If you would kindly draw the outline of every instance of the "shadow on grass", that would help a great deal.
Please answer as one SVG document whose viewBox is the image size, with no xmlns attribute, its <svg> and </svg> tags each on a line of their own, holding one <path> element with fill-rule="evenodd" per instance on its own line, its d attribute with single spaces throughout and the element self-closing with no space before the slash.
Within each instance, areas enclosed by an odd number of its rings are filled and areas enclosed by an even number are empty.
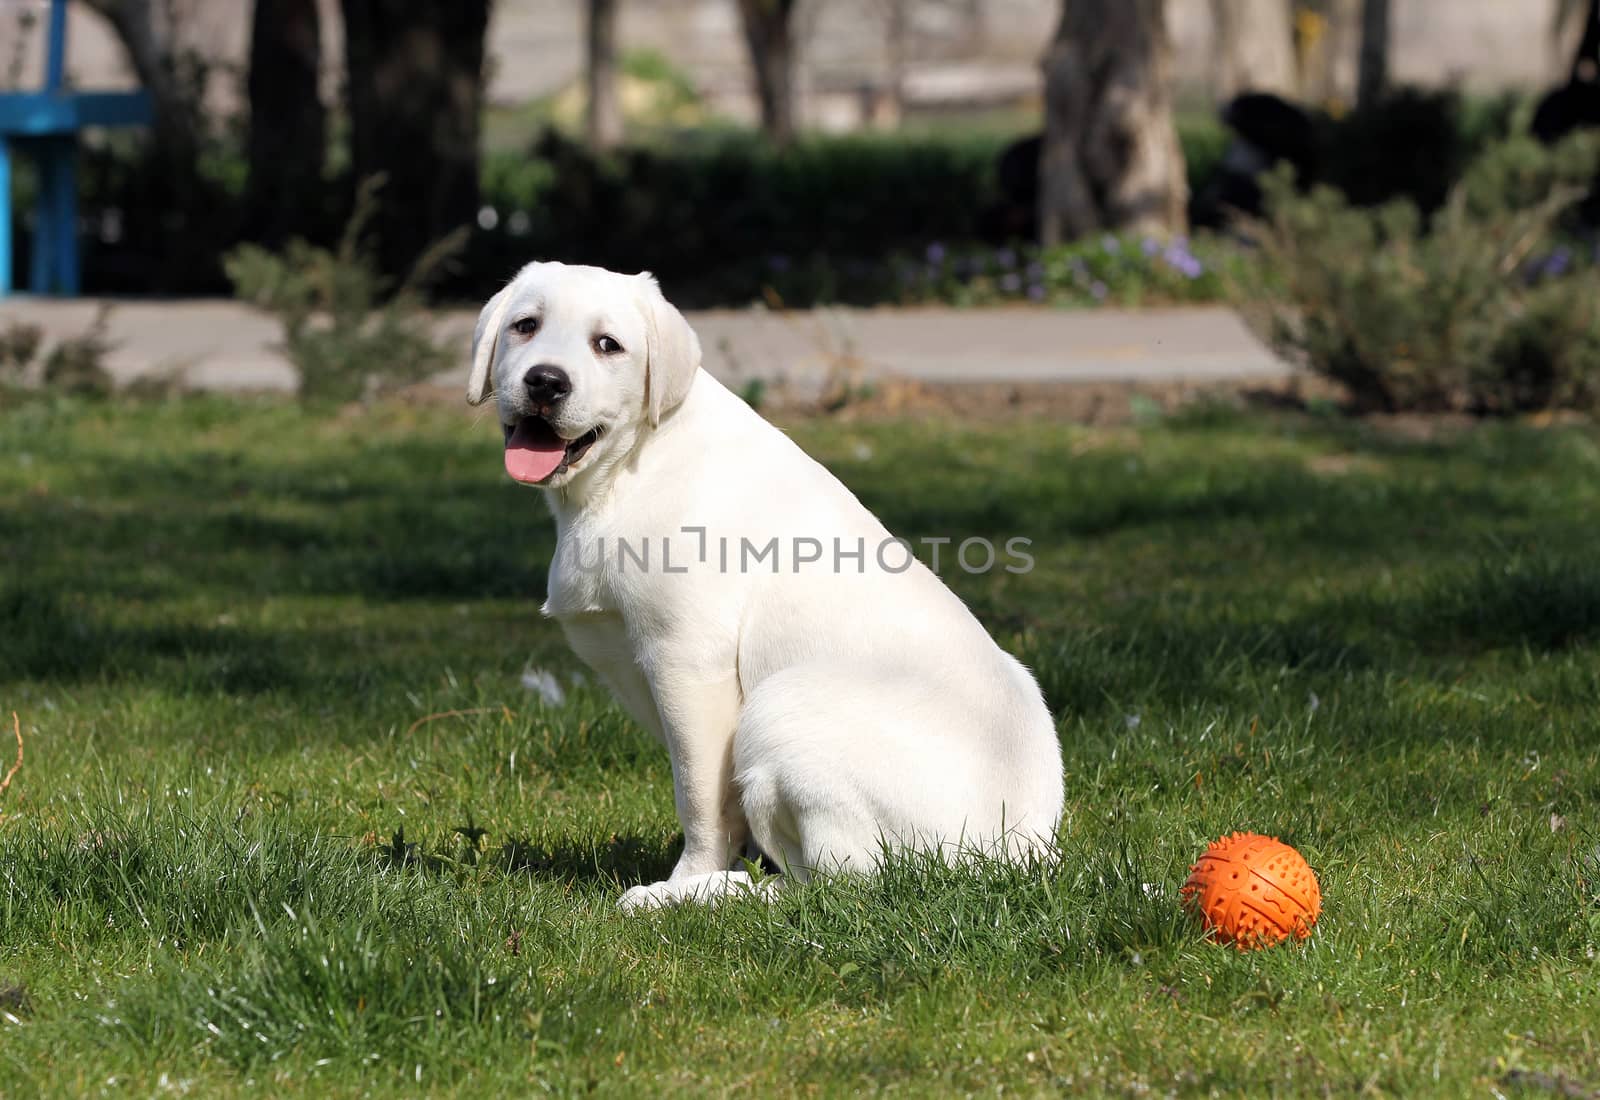
<svg viewBox="0 0 1600 1100">
<path fill-rule="evenodd" d="M 543 595 L 554 533 L 540 501 L 486 476 L 464 473 L 460 452 L 419 442 L 382 467 L 359 473 L 363 464 L 232 454 L 101 453 L 91 446 L 75 451 L 53 491 L 12 495 L 0 514 L 0 683 L 22 680 L 148 680 L 196 690 L 246 695 L 275 690 L 324 695 L 329 679 L 384 679 L 381 652 L 371 652 L 372 611 L 400 607 L 424 629 L 440 611 L 409 608 L 431 602 L 538 601 Z M 284 599 L 300 602 L 264 623 L 262 607 Z M 478 617 L 499 618 L 498 608 Z"/>
<path fill-rule="evenodd" d="M 72 607 L 57 592 L 34 585 L 0 586 L 0 682 L 11 680 L 81 681 L 95 679 L 147 679 L 158 675 L 180 689 L 219 691 L 228 694 L 252 694 L 301 687 L 307 678 L 305 638 L 297 632 L 263 632 L 237 628 L 217 629 L 168 623 L 148 626 L 114 624 L 90 607 Z"/>
<path fill-rule="evenodd" d="M 414 601 L 543 595 L 554 532 L 537 500 L 508 501 L 504 494 L 443 482 L 412 487 L 405 495 L 372 496 L 357 504 L 308 506 L 300 497 L 278 497 L 240 501 L 159 497 L 112 508 L 30 501 L 13 515 L 14 535 L 0 534 L 25 580 L 57 585 L 65 592 L 154 597 L 205 593 L 256 601 L 276 596 L 349 596 L 376 601 Z M 311 512 L 313 518 L 284 518 L 273 511 Z"/>
<path fill-rule="evenodd" d="M 1010 537 L 1099 539 L 1126 533 L 1203 537 L 1205 530 L 1229 527 L 1255 527 L 1279 546 L 1324 548 L 1377 553 L 1395 544 L 1397 524 L 1449 526 L 1453 517 L 1469 516 L 1486 523 L 1522 520 L 1529 516 L 1528 503 L 1494 487 L 1450 485 L 1420 486 L 1318 478 L 1298 470 L 1267 467 L 1203 477 L 1178 471 L 1154 471 L 1135 483 L 1124 475 L 1093 485 L 1094 476 L 1081 474 L 1043 490 L 996 487 L 993 491 L 956 498 L 934 487 L 861 493 L 892 531 L 963 538 L 979 536 L 1002 540 Z"/>
<path fill-rule="evenodd" d="M 590 882 L 614 884 L 622 887 L 665 880 L 675 861 L 674 851 L 680 846 L 676 841 L 664 849 L 657 843 L 639 837 L 613 835 L 600 843 L 584 843 L 567 840 L 548 844 L 536 844 L 524 838 L 512 837 L 488 857 L 503 870 L 571 883 Z"/>
<path fill-rule="evenodd" d="M 1136 607 L 1093 629 L 1031 638 L 1019 656 L 1036 674 L 1054 713 L 1085 717 L 1104 716 L 1135 700 L 1174 703 L 1221 702 L 1241 692 L 1260 694 L 1262 688 L 1292 676 L 1305 684 L 1334 684 L 1350 674 L 1426 675 L 1438 656 L 1478 655 L 1506 649 L 1553 655 L 1600 641 L 1600 563 L 1560 556 L 1534 555 L 1485 557 L 1472 567 L 1438 569 L 1417 585 L 1388 599 L 1364 594 L 1303 605 L 1284 618 L 1280 609 L 1263 603 L 1258 617 L 1225 603 L 1203 604 L 1178 617 Z"/>
<path fill-rule="evenodd" d="M 992 438 L 957 429 L 948 434 L 895 439 L 871 460 L 844 466 L 841 475 L 893 532 L 906 535 L 1101 539 L 1125 533 L 1192 536 L 1231 525 L 1257 529 L 1280 546 L 1347 549 L 1380 553 L 1394 545 L 1398 531 L 1431 527 L 1446 531 L 1467 519 L 1483 524 L 1527 521 L 1538 513 L 1537 504 L 1518 480 L 1573 466 L 1570 446 L 1536 432 L 1510 433 L 1485 430 L 1456 441 L 1419 442 L 1376 437 L 1350 426 L 1300 427 L 1313 448 L 1296 453 L 1251 421 L 1260 447 L 1241 445 L 1240 433 L 1172 432 L 1149 447 L 1135 437 L 1079 454 L 1067 432 L 1058 440 L 1023 434 L 1014 453 L 992 447 Z M 1331 448 L 1326 469 L 1308 462 L 1315 449 Z"/>
<path fill-rule="evenodd" d="M 570 884 L 591 883 L 621 886 L 665 880 L 674 863 L 672 852 L 681 846 L 681 839 L 665 847 L 641 837 L 612 835 L 603 841 L 562 840 L 539 844 L 525 837 L 509 836 L 504 842 L 484 849 L 477 848 L 478 837 L 458 838 L 454 846 L 432 852 L 406 839 L 403 826 L 373 849 L 377 864 L 387 868 L 413 868 L 443 874 L 474 865 L 492 867 L 508 874 L 524 874 Z"/>
<path fill-rule="evenodd" d="M 1370 670 L 1381 662 L 1368 645 L 1352 639 L 1314 614 L 1283 623 L 1157 621 L 1123 623 L 1085 632 L 1079 636 L 1037 639 L 1018 656 L 1035 672 L 1053 714 L 1080 717 L 1105 716 L 1138 700 L 1180 704 L 1220 698 L 1231 691 L 1227 686 L 1253 670 L 1276 678 L 1288 673 L 1314 678 Z"/>
<path fill-rule="evenodd" d="M 1600 566 L 1595 559 L 1573 560 L 1558 556 L 1532 555 L 1483 560 L 1474 571 L 1438 580 L 1400 615 L 1402 628 L 1412 636 L 1444 644 L 1492 647 L 1519 644 L 1538 651 L 1562 650 L 1600 639 Z"/>
<path fill-rule="evenodd" d="M 1190 700 L 1213 696 L 1221 679 L 1282 671 L 1321 677 L 1415 662 L 1417 651 L 1571 647 L 1600 638 L 1600 571 L 1572 550 L 1589 542 L 1589 525 L 1534 498 L 1524 483 L 1553 477 L 1580 444 L 1534 433 L 1490 432 L 1450 444 L 1380 444 L 1372 452 L 1411 465 L 1322 477 L 1244 436 L 1194 429 L 1172 433 L 1152 447 L 1074 455 L 1069 440 L 1035 432 L 1023 458 L 977 435 L 988 449 L 965 458 L 964 443 L 937 433 L 880 436 L 882 456 L 846 471 L 851 485 L 895 532 L 965 537 L 1106 540 L 1125 536 L 1141 561 L 1101 563 L 1103 586 L 1137 593 L 1074 609 L 1072 619 L 1094 628 L 1074 637 L 1070 627 L 1029 643 L 1025 654 L 1058 711 L 1093 712 L 1113 699 Z M 14 569 L 0 588 L 0 680 L 162 679 L 183 688 L 247 694 L 283 689 L 317 702 L 337 676 L 367 690 L 394 690 L 407 674 L 393 645 L 372 642 L 373 611 L 403 607 L 426 645 L 448 610 L 419 606 L 449 600 L 479 618 L 493 600 L 537 601 L 544 592 L 554 530 L 537 498 L 482 471 L 477 449 L 423 436 L 401 440 L 320 442 L 326 453 L 182 450 L 127 453 L 86 445 L 71 455 L 63 493 L 14 496 L 0 516 L 0 550 Z M 1229 533 L 1262 549 L 1272 569 L 1242 604 L 1237 575 L 1219 586 L 1189 575 L 1191 604 L 1175 617 L 1159 598 L 1191 561 L 1191 547 Z M 1318 602 L 1278 592 L 1298 567 L 1321 569 L 1331 558 L 1376 575 L 1404 556 L 1424 580 L 1419 589 Z M 1463 547 L 1503 529 L 1559 548 L 1462 573 Z M 439 653 L 439 659 L 478 664 L 528 640 L 483 633 L 472 652 Z M 279 597 L 306 600 L 294 626 L 248 622 L 252 610 Z M 989 611 L 1024 613 L 1014 586 Z M 1350 429 L 1335 429 L 1328 437 L 1354 447 Z M 1058 609 L 1044 606 L 1040 621 L 1061 621 Z M 241 625 L 218 625 L 237 609 Z"/>
</svg>

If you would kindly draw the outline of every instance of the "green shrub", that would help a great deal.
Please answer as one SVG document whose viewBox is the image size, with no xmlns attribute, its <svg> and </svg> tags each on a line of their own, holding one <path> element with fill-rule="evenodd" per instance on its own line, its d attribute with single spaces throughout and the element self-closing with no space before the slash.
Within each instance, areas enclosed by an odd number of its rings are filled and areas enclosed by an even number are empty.
<svg viewBox="0 0 1600 1100">
<path fill-rule="evenodd" d="M 21 385 L 27 378 L 28 373 L 44 343 L 44 332 L 41 326 L 24 322 L 10 322 L 0 332 L 0 385 Z"/>
<path fill-rule="evenodd" d="M 1222 168 L 1233 137 L 1215 110 L 1208 109 L 1202 112 L 1185 111 L 1177 113 L 1174 122 L 1184 159 L 1190 195 L 1197 195 L 1207 190 Z"/>
<path fill-rule="evenodd" d="M 601 156 L 558 134 L 546 134 L 530 155 L 490 155 L 484 165 L 484 202 L 496 211 L 493 231 L 475 239 L 471 270 L 499 279 L 533 256 L 655 271 L 680 303 L 703 306 L 766 299 L 797 307 L 822 302 L 990 302 L 1011 299 L 1080 304 L 1215 300 L 1223 292 L 1217 270 L 1231 250 L 1210 242 L 1169 246 L 1135 238 L 1099 238 L 1043 253 L 1022 244 L 1001 245 L 995 167 L 1007 135 L 811 137 L 780 151 L 752 133 L 724 132 Z M 1199 168 L 1210 172 L 1220 155 L 1217 127 L 1191 126 L 1187 130 Z"/>
<path fill-rule="evenodd" d="M 0 389 L 26 390 L 49 394 L 68 394 L 84 397 L 105 397 L 114 390 L 114 379 L 103 362 L 114 346 L 107 335 L 111 306 L 100 305 L 89 327 L 80 335 L 62 338 L 47 350 L 42 327 L 24 322 L 13 322 L 0 331 Z"/>
<path fill-rule="evenodd" d="M 309 401 L 347 401 L 372 398 L 383 392 L 424 379 L 450 365 L 455 355 L 436 345 L 419 290 L 445 259 L 459 250 L 466 236 L 464 231 L 442 241 L 422 256 L 405 281 L 391 294 L 392 282 L 378 271 L 361 238 L 376 209 L 380 179 L 365 183 L 337 250 L 328 250 L 296 238 L 279 254 L 249 243 L 226 255 L 224 266 L 239 298 L 278 315 L 285 329 L 283 349 L 300 373 L 300 397 Z"/>
<path fill-rule="evenodd" d="M 995 201 L 994 164 L 1005 138 L 992 136 L 953 140 L 865 135 L 805 138 L 789 149 L 777 150 L 758 135 L 744 132 L 701 133 L 658 146 L 637 146 L 602 156 L 555 132 L 548 132 L 528 153 L 488 155 L 484 170 L 484 205 L 494 210 L 494 231 L 478 235 L 470 268 L 490 280 L 501 280 L 520 263 L 538 256 L 657 273 L 677 301 L 692 305 L 748 303 L 775 279 L 801 300 L 877 300 L 894 287 L 880 261 L 891 252 L 920 249 L 933 239 L 974 242 L 985 239 L 983 217 Z"/>
<path fill-rule="evenodd" d="M 709 125 L 680 131 L 659 127 L 647 141 L 601 157 L 556 132 L 520 150 L 486 152 L 481 167 L 483 214 L 460 270 L 432 285 L 436 295 L 479 302 L 522 263 L 538 256 L 656 271 L 676 299 L 688 305 L 739 305 L 774 296 L 789 304 L 922 300 L 924 291 L 909 295 L 890 256 L 920 259 L 937 242 L 958 258 L 1000 248 L 1027 222 L 1000 192 L 995 161 L 1015 133 L 984 131 L 808 136 L 782 152 L 751 131 Z M 85 284 L 90 292 L 218 293 L 229 283 L 218 260 L 251 238 L 240 127 L 212 127 L 184 199 L 139 136 L 119 134 L 85 149 L 80 177 L 85 234 Z M 1323 164 L 1331 181 L 1367 203 L 1404 193 L 1435 207 L 1480 143 L 1507 127 L 1512 101 L 1468 100 L 1417 94 L 1389 106 L 1325 123 Z M 351 204 L 347 152 L 336 135 L 323 186 L 294 196 L 298 235 L 322 249 L 334 252 Z M 1202 193 L 1216 173 L 1229 143 L 1227 131 L 1207 113 L 1182 114 L 1177 122 L 1193 193 Z M 1121 268 L 1091 278 L 1079 294 L 1063 281 L 1061 298 L 1091 302 L 1094 283 L 1106 283 L 1109 301 L 1188 299 L 1188 284 L 1148 292 Z M 668 115 L 688 103 L 689 83 L 654 55 L 632 52 L 623 57 L 624 71 L 659 88 Z M 26 160 L 18 173 L 17 236 L 32 184 Z M 981 300 L 991 292 L 979 287 L 951 291 L 958 300 Z"/>
<path fill-rule="evenodd" d="M 654 111 L 659 117 L 671 119 L 678 111 L 697 106 L 702 101 L 692 75 L 658 50 L 650 49 L 637 49 L 625 52 L 620 58 L 620 69 L 624 76 L 654 87 L 658 93 Z"/>
<path fill-rule="evenodd" d="M 88 329 L 79 335 L 60 340 L 45 354 L 41 370 L 42 382 L 47 391 L 104 398 L 114 390 L 114 379 L 103 362 L 114 346 L 108 336 L 111 307 L 102 303 Z"/>
<path fill-rule="evenodd" d="M 1271 330 L 1276 343 L 1315 371 L 1345 385 L 1357 407 L 1369 410 L 1463 411 L 1485 416 L 1549 408 L 1600 408 L 1600 268 L 1590 246 L 1575 245 L 1564 237 L 1564 218 L 1593 179 L 1600 141 L 1582 136 L 1551 152 L 1524 137 L 1497 144 L 1474 164 L 1429 224 L 1408 200 L 1360 210 L 1330 187 L 1299 195 L 1287 173 L 1278 172 L 1268 181 L 1269 216 L 1259 228 L 1265 264 L 1244 284 L 1252 301 L 1276 291 Z M 1259 276 L 1270 271 L 1273 287 Z"/>
</svg>

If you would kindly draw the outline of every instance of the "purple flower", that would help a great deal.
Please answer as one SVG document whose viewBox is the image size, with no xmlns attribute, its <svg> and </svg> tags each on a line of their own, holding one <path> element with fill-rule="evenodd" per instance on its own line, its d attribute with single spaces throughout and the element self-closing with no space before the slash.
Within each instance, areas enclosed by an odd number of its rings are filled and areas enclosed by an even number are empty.
<svg viewBox="0 0 1600 1100">
<path fill-rule="evenodd" d="M 1115 235 L 1107 234 L 1103 236 L 1101 243 L 1103 251 L 1109 254 L 1116 254 L 1120 252 L 1121 247 L 1121 243 Z"/>
<path fill-rule="evenodd" d="M 926 253 L 926 259 L 930 265 L 942 265 L 947 255 L 947 251 L 943 244 L 939 242 L 933 242 L 927 246 Z"/>
<path fill-rule="evenodd" d="M 1571 247 L 1559 246 L 1546 256 L 1533 258 L 1523 265 L 1521 272 L 1524 282 L 1530 285 L 1535 284 L 1544 279 L 1558 278 L 1564 275 L 1571 269 L 1575 257 Z M 1599 250 L 1596 258 L 1600 258 Z"/>
<path fill-rule="evenodd" d="M 1012 249 L 1006 248 L 1002 248 L 995 253 L 995 258 L 996 262 L 1001 268 L 1009 270 L 1015 267 L 1017 260 L 1016 254 Z"/>
<path fill-rule="evenodd" d="M 1022 285 L 1022 280 L 1020 276 L 1014 273 L 1008 273 L 1001 278 L 1000 284 L 1003 291 L 1009 294 L 1015 294 L 1021 291 Z"/>
<path fill-rule="evenodd" d="M 1185 238 L 1177 238 L 1163 254 L 1162 258 L 1167 264 L 1190 280 L 1198 278 L 1204 271 L 1204 264 L 1188 250 Z"/>
<path fill-rule="evenodd" d="M 1030 280 L 1037 281 L 1041 280 L 1045 273 L 1044 267 L 1041 263 L 1034 261 L 1028 264 L 1025 270 L 1026 275 Z"/>
<path fill-rule="evenodd" d="M 1104 301 L 1110 291 L 1104 281 L 1096 280 L 1090 287 L 1091 296 L 1097 301 Z"/>
<path fill-rule="evenodd" d="M 1046 296 L 1046 292 L 1045 287 L 1041 284 L 1036 282 L 1029 285 L 1027 291 L 1027 296 L 1034 301 L 1043 301 Z"/>
<path fill-rule="evenodd" d="M 1151 236 L 1145 236 L 1141 242 L 1141 250 L 1146 257 L 1153 257 L 1161 251 L 1161 243 Z"/>
<path fill-rule="evenodd" d="M 1191 255 L 1185 255 L 1172 265 L 1190 281 L 1198 278 L 1204 273 L 1204 266 L 1199 260 Z"/>
</svg>

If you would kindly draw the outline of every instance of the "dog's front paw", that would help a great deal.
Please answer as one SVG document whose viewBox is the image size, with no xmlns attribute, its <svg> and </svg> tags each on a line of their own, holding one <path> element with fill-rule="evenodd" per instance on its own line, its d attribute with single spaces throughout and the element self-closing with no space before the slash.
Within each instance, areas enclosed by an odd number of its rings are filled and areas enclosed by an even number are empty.
<svg viewBox="0 0 1600 1100">
<path fill-rule="evenodd" d="M 652 884 L 635 886 L 625 891 L 618 902 L 618 909 L 626 913 L 660 908 L 679 900 L 669 883 L 663 881 Z"/>
<path fill-rule="evenodd" d="M 770 879 L 757 882 L 746 872 L 742 871 L 721 871 L 630 888 L 619 898 L 618 907 L 622 912 L 635 912 L 686 902 L 714 905 L 726 897 L 752 896 L 769 903 L 775 899 L 778 887 L 778 880 Z"/>
</svg>

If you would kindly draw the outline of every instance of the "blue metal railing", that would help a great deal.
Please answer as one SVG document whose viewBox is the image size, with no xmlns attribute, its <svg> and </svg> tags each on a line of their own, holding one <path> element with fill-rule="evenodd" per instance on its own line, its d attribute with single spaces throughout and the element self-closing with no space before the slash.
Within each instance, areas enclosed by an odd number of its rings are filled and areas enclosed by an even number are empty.
<svg viewBox="0 0 1600 1100">
<path fill-rule="evenodd" d="M 148 125 L 154 117 L 147 93 L 75 92 L 66 89 L 67 0 L 51 0 L 47 33 L 45 87 L 39 92 L 0 93 L 0 297 L 11 293 L 13 268 L 12 153 L 30 153 L 38 165 L 39 185 L 28 289 L 39 294 L 77 295 L 80 283 L 77 231 L 77 136 L 84 128 Z"/>
</svg>

